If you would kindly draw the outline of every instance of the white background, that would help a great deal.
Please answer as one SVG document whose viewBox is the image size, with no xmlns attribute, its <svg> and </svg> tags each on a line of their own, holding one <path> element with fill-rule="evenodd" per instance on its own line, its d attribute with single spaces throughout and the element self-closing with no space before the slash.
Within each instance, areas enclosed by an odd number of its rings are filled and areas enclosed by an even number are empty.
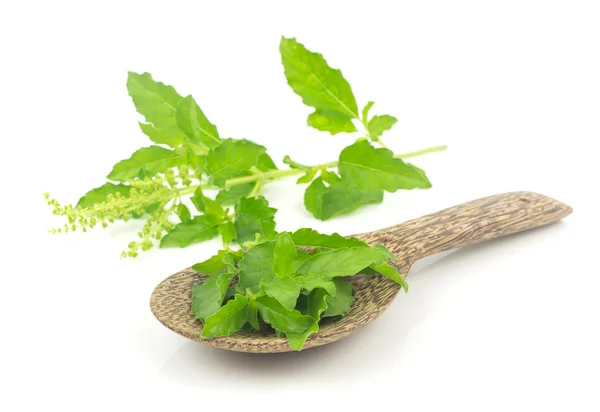
<svg viewBox="0 0 600 412">
<path fill-rule="evenodd" d="M 2 150 L 1 349 L 2 410 L 214 410 L 218 408 L 318 410 L 378 407 L 384 402 L 408 410 L 599 410 L 600 360 L 598 238 L 598 139 L 600 135 L 600 13 L 598 1 L 304 1 L 84 2 L 3 2 L 0 8 L 0 101 Z M 113 164 L 148 142 L 137 126 L 138 119 L 125 87 L 127 70 L 148 71 L 185 95 L 191 92 L 223 136 L 250 138 L 266 146 L 278 162 L 287 153 L 304 164 L 331 161 L 353 137 L 321 133 L 304 126 L 309 111 L 286 85 L 277 47 L 281 35 L 294 36 L 343 70 L 361 104 L 376 100 L 373 112 L 394 114 L 400 121 L 384 140 L 398 153 L 446 143 L 449 151 L 413 160 L 426 170 L 435 187 L 430 190 L 386 194 L 386 202 L 328 222 L 315 221 L 302 207 L 302 189 L 290 180 L 269 186 L 265 194 L 278 209 L 278 229 L 289 230 L 309 226 L 325 232 L 356 233 L 394 224 L 481 196 L 515 190 L 533 190 L 572 204 L 575 213 L 560 224 L 418 262 L 409 276 L 410 293 L 400 296 L 382 317 L 350 339 L 305 352 L 270 356 L 227 353 L 186 340 L 161 326 L 149 311 L 149 297 L 155 285 L 169 274 L 210 256 L 220 246 L 217 240 L 185 249 L 153 250 L 134 260 L 120 260 L 119 253 L 135 235 L 139 222 L 70 236 L 50 236 L 45 230 L 58 224 L 41 199 L 46 190 L 64 202 L 75 202 L 82 193 L 100 184 Z"/>
</svg>

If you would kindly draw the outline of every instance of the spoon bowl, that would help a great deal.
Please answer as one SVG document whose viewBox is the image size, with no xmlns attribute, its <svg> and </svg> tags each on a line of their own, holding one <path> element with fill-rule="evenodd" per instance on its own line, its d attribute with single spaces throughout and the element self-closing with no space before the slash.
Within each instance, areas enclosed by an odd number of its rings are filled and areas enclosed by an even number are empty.
<svg viewBox="0 0 600 412">
<path fill-rule="evenodd" d="M 571 213 L 572 209 L 563 203 L 542 195 L 530 192 L 511 192 L 472 201 L 394 226 L 355 236 L 372 245 L 382 243 L 398 258 L 392 264 L 397 268 L 402 277 L 406 277 L 413 263 L 419 259 L 442 251 L 499 237 L 556 222 Z M 163 325 L 177 333 L 190 339 L 219 348 L 233 351 L 255 353 L 272 353 L 293 351 L 285 338 L 278 338 L 271 329 L 252 330 L 246 333 L 239 332 L 231 336 L 208 339 L 201 338 L 202 325 L 196 320 L 191 310 L 191 293 L 193 285 L 204 281 L 206 276 L 188 268 L 174 274 L 162 281 L 153 291 L 150 302 L 152 312 Z M 399 285 L 380 275 L 356 275 L 346 279 L 354 286 L 354 302 L 345 317 L 326 318 L 320 322 L 319 331 L 308 338 L 303 349 L 319 346 L 339 340 L 354 333 L 377 318 L 390 305 L 400 289 Z"/>
<path fill-rule="evenodd" d="M 260 353 L 269 353 L 293 351 L 286 338 L 278 338 L 272 329 L 264 328 L 257 331 L 253 329 L 246 333 L 240 332 L 228 337 L 216 337 L 212 339 L 204 339 L 200 337 L 202 325 L 198 323 L 190 309 L 191 301 L 191 289 L 194 284 L 203 282 L 206 276 L 199 274 L 190 268 L 181 271 L 169 277 L 159 284 L 152 295 L 151 305 L 154 315 L 168 328 L 190 339 L 223 349 L 241 352 Z M 376 276 L 358 275 L 347 279 L 354 287 L 354 295 L 355 301 L 345 316 L 334 318 L 326 318 L 320 322 L 319 332 L 310 336 L 305 343 L 303 350 L 309 348 L 330 343 L 350 335 L 379 316 L 392 302 L 399 290 L 399 285 L 380 275 Z"/>
</svg>

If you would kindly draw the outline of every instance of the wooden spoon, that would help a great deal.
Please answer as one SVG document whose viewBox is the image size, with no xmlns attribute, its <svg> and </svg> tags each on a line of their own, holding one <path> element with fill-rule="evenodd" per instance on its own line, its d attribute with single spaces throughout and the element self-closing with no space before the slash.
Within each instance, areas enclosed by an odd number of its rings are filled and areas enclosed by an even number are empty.
<svg viewBox="0 0 600 412">
<path fill-rule="evenodd" d="M 382 243 L 398 258 L 393 264 L 405 278 L 413 263 L 419 259 L 449 249 L 472 244 L 556 222 L 572 212 L 572 208 L 551 198 L 531 192 L 512 192 L 484 198 L 466 203 L 404 223 L 355 236 L 370 244 Z M 190 307 L 192 285 L 202 281 L 207 277 L 189 268 L 172 275 L 159 284 L 152 293 L 150 304 L 152 312 L 162 324 L 179 334 L 196 341 L 226 350 L 255 353 L 269 353 L 293 351 L 285 338 L 279 338 L 270 330 L 254 331 L 206 340 L 200 337 L 202 326 L 195 319 Z M 354 285 L 355 301 L 347 314 L 340 318 L 326 318 L 321 324 L 318 333 L 310 336 L 305 343 L 304 349 L 330 343 L 350 335 L 377 318 L 391 303 L 400 289 L 397 284 L 382 276 L 357 275 L 347 279 Z"/>
</svg>

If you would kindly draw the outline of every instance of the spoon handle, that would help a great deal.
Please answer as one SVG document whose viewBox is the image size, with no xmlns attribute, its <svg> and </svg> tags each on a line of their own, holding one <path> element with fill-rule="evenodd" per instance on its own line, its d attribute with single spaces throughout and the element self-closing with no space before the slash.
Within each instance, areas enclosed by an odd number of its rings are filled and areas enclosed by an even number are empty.
<svg viewBox="0 0 600 412">
<path fill-rule="evenodd" d="M 496 238 L 556 222 L 572 213 L 572 208 L 563 203 L 546 196 L 531 192 L 512 192 L 483 198 L 465 203 L 397 225 L 359 236 L 368 243 L 383 243 L 395 256 L 406 257 L 405 264 L 409 265 L 420 258 L 450 249 Z"/>
</svg>

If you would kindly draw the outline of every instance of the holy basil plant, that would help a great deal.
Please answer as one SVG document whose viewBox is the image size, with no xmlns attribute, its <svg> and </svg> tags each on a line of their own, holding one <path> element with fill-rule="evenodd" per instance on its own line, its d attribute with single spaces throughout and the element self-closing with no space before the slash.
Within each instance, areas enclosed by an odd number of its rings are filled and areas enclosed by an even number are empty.
<svg viewBox="0 0 600 412">
<path fill-rule="evenodd" d="M 129 244 L 123 257 L 136 257 L 140 250 L 149 250 L 157 241 L 161 247 L 183 247 L 220 236 L 227 247 L 234 242 L 242 245 L 258 236 L 271 242 L 275 237 L 274 210 L 261 195 L 264 184 L 290 176 L 299 176 L 297 184 L 308 184 L 304 196 L 304 206 L 315 218 L 323 220 L 354 211 L 366 205 L 383 202 L 384 192 L 430 188 L 431 184 L 424 171 L 402 159 L 441 150 L 446 146 L 434 147 L 406 154 L 395 154 L 382 142 L 382 135 L 390 130 L 398 120 L 387 114 L 371 115 L 374 102 L 370 101 L 360 108 L 349 83 L 338 69 L 331 68 L 322 55 L 310 51 L 294 39 L 282 38 L 280 48 L 284 74 L 291 88 L 313 112 L 308 116 L 307 125 L 332 135 L 349 134 L 352 141 L 342 149 L 337 160 L 328 163 L 307 165 L 287 156 L 282 160 L 289 168 L 281 170 L 275 164 L 264 146 L 250 140 L 222 136 L 223 130 L 213 124 L 191 95 L 183 96 L 172 87 L 156 80 L 148 73 L 128 73 L 127 88 L 136 109 L 142 117 L 138 127 L 153 143 L 137 150 L 127 158 L 116 163 L 107 175 L 109 181 L 85 193 L 75 205 L 64 205 L 44 194 L 55 215 L 66 217 L 65 224 L 51 231 L 56 232 L 85 231 L 98 225 L 105 227 L 117 220 L 146 219 L 137 239 Z M 237 298 L 236 305 L 243 305 L 243 298 Z M 217 195 L 207 196 L 208 191 Z"/>
<path fill-rule="evenodd" d="M 371 247 L 357 238 L 346 238 L 337 234 L 325 235 L 310 229 L 300 229 L 293 233 L 281 232 L 273 239 L 250 245 L 237 251 L 222 250 L 207 260 L 193 266 L 194 270 L 208 276 L 204 282 L 193 285 L 191 309 L 198 321 L 203 323 L 202 337 L 208 339 L 218 336 L 229 336 L 246 327 L 256 329 L 271 328 L 281 337 L 285 336 L 293 349 L 301 350 L 307 338 L 318 331 L 321 318 L 343 316 L 350 308 L 353 301 L 352 287 L 345 279 L 358 273 L 382 274 L 407 289 L 407 285 L 394 267 L 387 261 L 394 256 L 382 245 Z"/>
</svg>

